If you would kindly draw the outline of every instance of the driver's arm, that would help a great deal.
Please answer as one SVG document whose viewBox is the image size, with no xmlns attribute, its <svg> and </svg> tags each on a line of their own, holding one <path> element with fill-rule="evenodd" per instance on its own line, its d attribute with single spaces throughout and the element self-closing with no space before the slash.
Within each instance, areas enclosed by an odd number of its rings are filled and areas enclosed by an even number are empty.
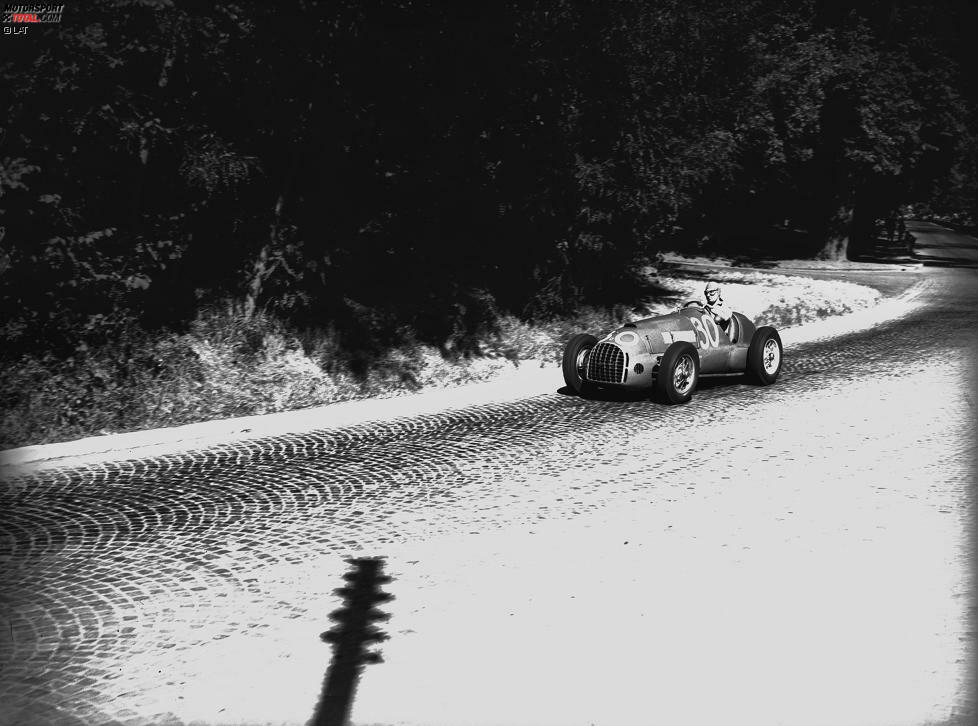
<svg viewBox="0 0 978 726">
<path fill-rule="evenodd" d="M 732 315 L 732 310 L 725 304 L 719 304 L 708 309 L 714 316 L 717 320 L 725 322 L 729 321 Z"/>
</svg>

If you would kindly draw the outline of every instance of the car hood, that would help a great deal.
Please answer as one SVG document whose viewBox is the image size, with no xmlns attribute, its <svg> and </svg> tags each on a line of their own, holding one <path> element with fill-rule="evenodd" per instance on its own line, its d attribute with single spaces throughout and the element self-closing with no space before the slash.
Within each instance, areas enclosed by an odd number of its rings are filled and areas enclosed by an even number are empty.
<svg viewBox="0 0 978 726">
<path fill-rule="evenodd" d="M 662 353 L 671 343 L 682 340 L 689 342 L 695 342 L 695 330 L 688 316 L 694 312 L 678 311 L 668 314 L 630 322 L 614 330 L 602 339 L 602 342 L 612 342 L 629 352 L 638 353 Z"/>
</svg>

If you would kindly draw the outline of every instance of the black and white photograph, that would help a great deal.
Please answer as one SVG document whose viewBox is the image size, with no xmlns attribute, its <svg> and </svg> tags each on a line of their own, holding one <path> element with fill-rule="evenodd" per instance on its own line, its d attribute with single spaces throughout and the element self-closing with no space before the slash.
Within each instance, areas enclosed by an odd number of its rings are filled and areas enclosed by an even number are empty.
<svg viewBox="0 0 978 726">
<path fill-rule="evenodd" d="M 89 0 L 84 3 L 2 3 L 0 49 L 0 726 L 975 726 L 978 281 L 978 5 L 970 0 L 512 0 L 495 3 L 328 0 Z"/>
</svg>

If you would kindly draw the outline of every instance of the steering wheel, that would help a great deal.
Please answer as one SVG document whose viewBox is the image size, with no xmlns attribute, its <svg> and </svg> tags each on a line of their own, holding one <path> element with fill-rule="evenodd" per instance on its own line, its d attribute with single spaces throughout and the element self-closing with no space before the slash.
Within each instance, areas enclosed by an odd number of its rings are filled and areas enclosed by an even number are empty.
<svg viewBox="0 0 978 726">
<path fill-rule="evenodd" d="M 696 307 L 701 309 L 705 309 L 702 303 L 698 300 L 689 300 L 682 305 L 679 309 L 685 309 L 689 307 Z"/>
</svg>

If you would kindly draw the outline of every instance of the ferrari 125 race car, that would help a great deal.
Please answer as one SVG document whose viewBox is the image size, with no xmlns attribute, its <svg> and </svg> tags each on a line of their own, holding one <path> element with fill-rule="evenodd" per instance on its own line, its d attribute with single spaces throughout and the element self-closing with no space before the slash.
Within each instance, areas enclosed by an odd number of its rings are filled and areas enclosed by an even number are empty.
<svg viewBox="0 0 978 726">
<path fill-rule="evenodd" d="M 701 376 L 743 374 L 763 385 L 773 384 L 778 378 L 782 365 L 783 347 L 778 332 L 770 326 L 757 327 L 744 315 L 734 311 L 725 331 L 699 301 L 691 299 L 674 312 L 627 323 L 599 340 L 594 335 L 580 334 L 573 336 L 565 347 L 562 364 L 564 380 L 571 389 L 585 396 L 601 388 L 650 390 L 662 403 L 677 404 L 689 401 Z"/>
</svg>

